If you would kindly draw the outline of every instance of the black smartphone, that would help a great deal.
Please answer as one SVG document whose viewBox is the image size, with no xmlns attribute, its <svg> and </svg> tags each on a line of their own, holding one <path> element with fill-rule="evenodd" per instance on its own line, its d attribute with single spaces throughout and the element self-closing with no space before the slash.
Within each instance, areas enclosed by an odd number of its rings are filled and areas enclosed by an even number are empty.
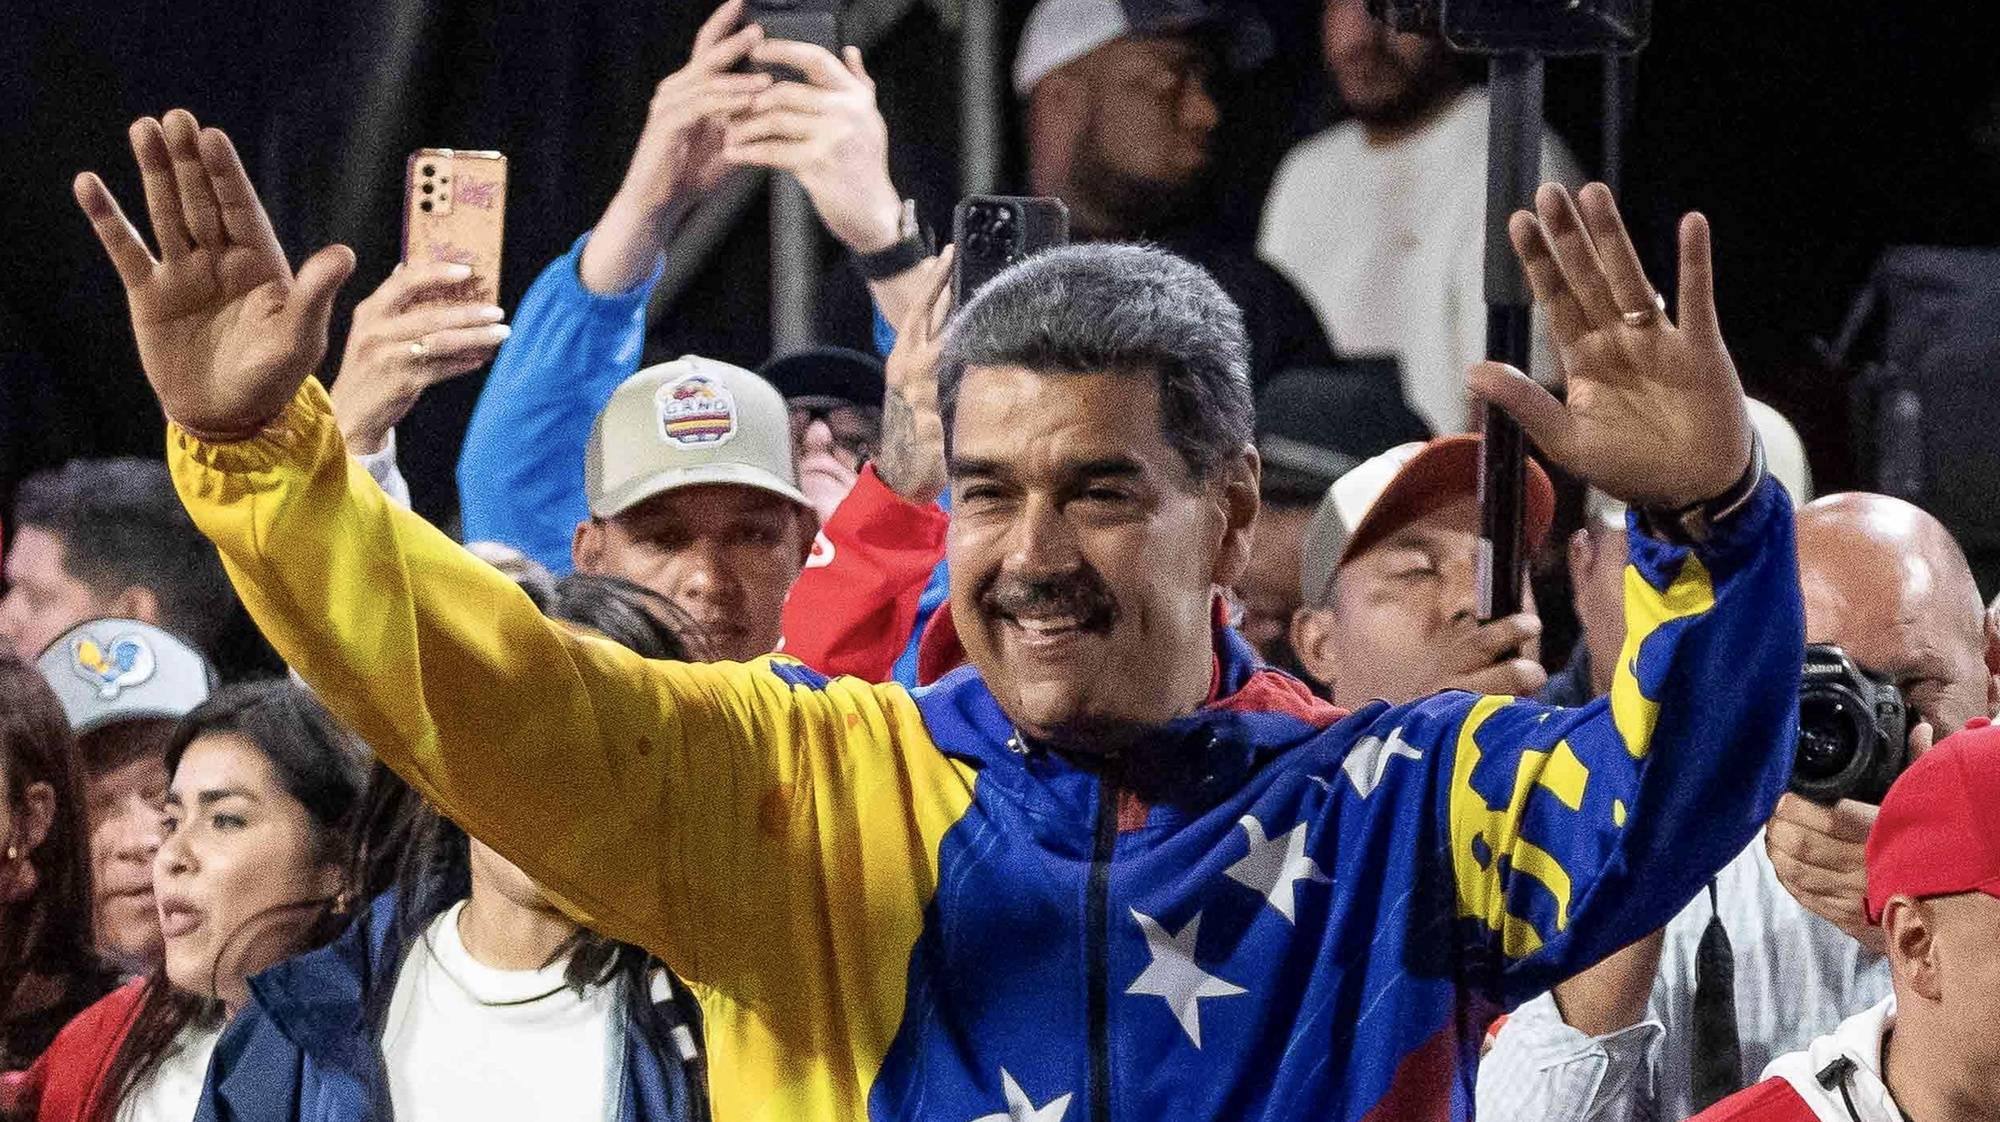
<svg viewBox="0 0 2000 1122">
<path fill-rule="evenodd" d="M 960 201 L 954 215 L 954 243 L 956 247 L 952 282 L 954 307 L 961 307 L 988 281 L 1015 262 L 1043 250 L 1069 243 L 1069 218 L 1066 206 L 1058 198 L 974 195 Z"/>
<path fill-rule="evenodd" d="M 821 46 L 838 57 L 843 47 L 841 23 L 845 0 L 747 0 L 743 21 L 760 25 L 767 39 L 778 39 L 809 43 Z M 769 72 L 780 81 L 804 82 L 805 76 L 794 67 L 780 65 L 755 67 Z"/>
</svg>

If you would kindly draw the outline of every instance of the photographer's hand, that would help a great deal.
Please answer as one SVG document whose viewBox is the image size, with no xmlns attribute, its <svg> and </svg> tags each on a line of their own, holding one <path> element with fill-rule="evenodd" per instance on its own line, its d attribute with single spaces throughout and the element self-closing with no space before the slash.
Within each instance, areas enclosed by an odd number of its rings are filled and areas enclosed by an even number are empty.
<svg viewBox="0 0 2000 1122">
<path fill-rule="evenodd" d="M 465 300 L 459 290 L 471 276 L 468 266 L 435 262 L 398 267 L 374 292 L 357 305 L 337 377 L 329 390 L 334 414 L 350 452 L 362 456 L 381 451 L 391 431 L 429 387 L 474 370 L 491 360 L 509 332 L 502 308 Z"/>
<path fill-rule="evenodd" d="M 604 295 L 627 291 L 650 275 L 671 231 L 673 213 L 713 187 L 732 168 L 722 155 L 723 124 L 748 108 L 753 97 L 773 84 L 770 74 L 734 72 L 730 70 L 762 40 L 762 28 L 752 23 L 737 29 L 744 0 L 727 0 L 701 25 L 688 64 L 659 83 L 649 106 L 647 119 L 621 187 L 595 228 L 579 262 L 579 275 L 586 288 Z"/>
<path fill-rule="evenodd" d="M 1749 470 L 1753 439 L 1742 391 L 1717 323 L 1712 284 L 1709 226 L 1700 214 L 1688 214 L 1680 224 L 1678 321 L 1670 320 L 1645 276 L 1608 189 L 1595 183 L 1580 192 L 1581 212 L 1565 187 L 1544 183 L 1537 196 L 1537 214 L 1515 212 L 1509 234 L 1547 321 L 1567 379 L 1567 402 L 1560 402 L 1516 369 L 1488 361 L 1472 368 L 1473 391 L 1510 412 L 1533 441 L 1558 464 L 1632 505 L 1679 510 L 1727 493 Z"/>
<path fill-rule="evenodd" d="M 354 255 L 346 246 L 327 246 L 303 264 L 295 277 L 232 144 L 219 129 L 202 129 L 191 113 L 176 109 L 162 119 L 142 118 L 129 129 L 160 257 L 154 257 L 95 173 L 79 174 L 72 188 L 125 287 L 142 367 L 168 418 L 198 438 L 215 442 L 249 439 L 281 411 L 324 357 L 335 295 L 354 268 Z"/>
<path fill-rule="evenodd" d="M 1829 807 L 1790 793 L 1783 795 L 1765 833 L 1766 850 L 1781 884 L 1805 908 L 1839 927 L 1874 953 L 1882 953 L 1886 946 L 1882 930 L 1868 922 L 1866 912 L 1865 842 L 1879 807 L 1853 800 L 1843 800 Z"/>
</svg>

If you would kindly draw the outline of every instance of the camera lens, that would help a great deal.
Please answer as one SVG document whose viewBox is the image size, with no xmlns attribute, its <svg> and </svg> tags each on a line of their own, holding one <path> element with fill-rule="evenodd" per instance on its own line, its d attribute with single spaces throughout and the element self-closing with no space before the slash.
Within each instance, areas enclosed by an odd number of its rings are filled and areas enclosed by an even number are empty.
<svg viewBox="0 0 2000 1122">
<path fill-rule="evenodd" d="M 419 202 L 419 209 L 425 212 L 429 212 L 433 210 L 433 202 L 427 198 Z"/>
<path fill-rule="evenodd" d="M 432 184 L 426 182 L 421 185 L 421 192 L 426 195 L 430 195 L 434 189 Z"/>
<path fill-rule="evenodd" d="M 435 166 L 431 164 L 426 164 L 421 167 L 421 173 L 427 177 L 435 175 Z"/>
<path fill-rule="evenodd" d="M 1814 782 L 1823 782 L 1838 777 L 1854 763 L 1860 747 L 1861 713 L 1845 691 L 1833 692 L 1808 692 L 1801 697 L 1799 733 L 1794 772 L 1799 779 Z"/>
</svg>

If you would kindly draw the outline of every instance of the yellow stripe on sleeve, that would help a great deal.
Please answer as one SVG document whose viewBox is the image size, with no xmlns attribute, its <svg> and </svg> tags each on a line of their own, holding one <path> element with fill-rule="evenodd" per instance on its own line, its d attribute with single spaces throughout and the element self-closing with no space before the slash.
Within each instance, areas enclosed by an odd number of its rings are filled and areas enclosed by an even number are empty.
<svg viewBox="0 0 2000 1122">
<path fill-rule="evenodd" d="M 1646 642 L 1660 627 L 1673 620 L 1702 614 L 1713 608 L 1715 602 L 1712 577 L 1696 556 L 1686 555 L 1679 573 L 1664 592 L 1655 589 L 1633 565 L 1624 569 L 1624 606 L 1626 633 L 1610 693 L 1610 707 L 1615 727 L 1632 758 L 1641 760 L 1647 754 L 1659 714 L 1659 702 L 1646 696 L 1636 675 L 1637 660 Z"/>
</svg>

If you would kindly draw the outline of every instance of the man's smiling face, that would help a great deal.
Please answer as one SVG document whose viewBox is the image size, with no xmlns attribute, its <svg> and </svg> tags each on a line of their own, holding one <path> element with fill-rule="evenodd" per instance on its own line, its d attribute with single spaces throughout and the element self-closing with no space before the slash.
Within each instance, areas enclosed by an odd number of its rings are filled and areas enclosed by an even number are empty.
<svg viewBox="0 0 2000 1122">
<path fill-rule="evenodd" d="M 1150 371 L 1040 374 L 1018 366 L 970 367 L 965 372 L 953 421 L 951 464 L 953 512 L 949 538 L 951 607 L 959 638 L 1004 711 L 1030 737 L 1085 748 L 1113 745 L 1132 730 L 1158 724 L 1193 709 L 1206 697 L 1212 672 L 1211 602 L 1215 584 L 1232 582 L 1244 563 L 1249 522 L 1255 517 L 1256 454 L 1246 449 L 1198 480 L 1164 432 L 1158 380 Z"/>
</svg>

